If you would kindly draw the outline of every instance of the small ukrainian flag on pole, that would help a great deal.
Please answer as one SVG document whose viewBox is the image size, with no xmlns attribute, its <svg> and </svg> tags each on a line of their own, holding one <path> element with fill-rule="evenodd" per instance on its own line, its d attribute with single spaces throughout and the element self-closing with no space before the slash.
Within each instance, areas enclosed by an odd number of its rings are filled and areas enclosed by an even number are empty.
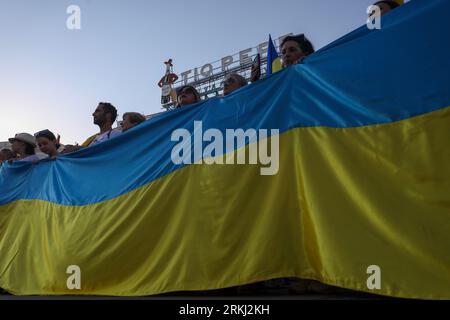
<svg viewBox="0 0 450 320">
<path fill-rule="evenodd" d="M 270 76 L 271 74 L 281 70 L 282 67 L 281 60 L 278 55 L 277 51 L 273 42 L 271 38 L 271 35 L 269 34 L 268 48 L 267 59 L 267 69 L 266 76 Z"/>
</svg>

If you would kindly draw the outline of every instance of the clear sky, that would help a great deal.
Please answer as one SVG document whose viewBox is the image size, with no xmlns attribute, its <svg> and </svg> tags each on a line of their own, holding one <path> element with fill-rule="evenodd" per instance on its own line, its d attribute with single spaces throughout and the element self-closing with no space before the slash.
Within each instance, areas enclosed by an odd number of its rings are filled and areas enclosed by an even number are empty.
<svg viewBox="0 0 450 320">
<path fill-rule="evenodd" d="M 119 109 L 119 116 L 128 111 L 136 111 L 148 114 L 161 111 L 160 100 L 160 90 L 156 84 L 165 71 L 163 62 L 172 57 L 174 64 L 174 72 L 179 73 L 257 45 L 267 40 L 269 32 L 275 38 L 290 33 L 305 33 L 318 49 L 364 24 L 367 16 L 366 9 L 374 0 L 228 0 L 224 1 L 210 0 L 175 1 L 143 0 L 0 0 L 0 118 L 0 141 L 5 141 L 19 131 L 33 133 L 46 128 L 61 135 L 61 142 L 65 144 L 81 143 L 89 136 L 98 131 L 98 127 L 93 124 L 91 115 L 99 101 L 109 101 Z M 81 30 L 70 30 L 66 27 L 67 7 L 72 4 L 81 7 Z"/>
</svg>

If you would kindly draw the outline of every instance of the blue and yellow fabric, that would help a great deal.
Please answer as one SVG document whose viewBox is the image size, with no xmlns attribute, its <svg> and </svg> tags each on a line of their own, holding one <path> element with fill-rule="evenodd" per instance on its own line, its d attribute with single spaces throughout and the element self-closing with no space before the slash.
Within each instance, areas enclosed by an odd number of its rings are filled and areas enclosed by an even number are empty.
<svg viewBox="0 0 450 320">
<path fill-rule="evenodd" d="M 267 65 L 266 76 L 270 76 L 272 74 L 281 70 L 282 68 L 282 64 L 277 51 L 273 42 L 273 41 L 270 34 L 269 37 L 268 44 L 267 61 Z"/>
<path fill-rule="evenodd" d="M 450 299 L 450 42 L 443 34 L 448 28 L 449 0 L 412 1 L 386 15 L 381 30 L 369 30 L 364 26 L 309 56 L 303 64 L 290 67 L 223 97 L 213 98 L 199 104 L 163 113 L 121 135 L 101 144 L 36 165 L 18 162 L 0 168 L 0 287 L 16 295 L 60 295 L 65 294 L 135 296 L 177 291 L 217 289 L 280 277 L 299 277 L 318 280 L 335 286 L 389 296 L 425 299 Z M 170 139 L 173 130 L 184 127 L 193 135 L 193 121 L 202 121 L 203 129 L 215 128 L 223 132 L 228 128 L 280 129 L 279 172 L 275 175 L 261 176 L 259 165 L 173 164 L 170 152 L 176 143 Z M 67 289 L 67 268 L 75 264 L 81 269 L 81 290 Z M 381 289 L 369 289 L 367 267 L 378 265 L 381 273 Z"/>
</svg>

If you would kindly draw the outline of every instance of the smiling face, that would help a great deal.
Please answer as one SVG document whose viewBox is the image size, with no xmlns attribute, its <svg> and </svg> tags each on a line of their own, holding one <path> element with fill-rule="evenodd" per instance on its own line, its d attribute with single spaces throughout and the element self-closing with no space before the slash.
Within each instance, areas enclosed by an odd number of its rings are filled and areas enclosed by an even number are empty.
<svg viewBox="0 0 450 320">
<path fill-rule="evenodd" d="M 281 51 L 283 67 L 287 67 L 291 65 L 299 62 L 305 55 L 300 47 L 299 43 L 295 41 L 291 41 L 289 40 L 284 43 L 281 49 Z"/>
<path fill-rule="evenodd" d="M 38 137 L 37 140 L 37 144 L 39 148 L 41 151 L 42 152 L 50 156 L 53 156 L 57 154 L 57 152 L 56 141 L 51 140 L 46 137 Z"/>
<path fill-rule="evenodd" d="M 121 124 L 122 130 L 122 132 L 124 132 L 131 128 L 135 126 L 136 125 L 132 123 L 129 115 L 124 115 L 123 118 L 123 120 Z"/>
</svg>

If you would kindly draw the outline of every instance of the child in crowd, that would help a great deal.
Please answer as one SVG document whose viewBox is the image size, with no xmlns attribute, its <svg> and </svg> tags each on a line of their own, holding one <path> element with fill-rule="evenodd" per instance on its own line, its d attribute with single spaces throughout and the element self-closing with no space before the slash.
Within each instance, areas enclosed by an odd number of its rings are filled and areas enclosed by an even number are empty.
<svg viewBox="0 0 450 320">
<path fill-rule="evenodd" d="M 59 154 L 58 149 L 60 146 L 54 134 L 50 131 L 46 129 L 38 132 L 35 135 L 36 141 L 40 151 L 48 155 L 50 159 L 55 159 L 58 155 Z"/>
</svg>

